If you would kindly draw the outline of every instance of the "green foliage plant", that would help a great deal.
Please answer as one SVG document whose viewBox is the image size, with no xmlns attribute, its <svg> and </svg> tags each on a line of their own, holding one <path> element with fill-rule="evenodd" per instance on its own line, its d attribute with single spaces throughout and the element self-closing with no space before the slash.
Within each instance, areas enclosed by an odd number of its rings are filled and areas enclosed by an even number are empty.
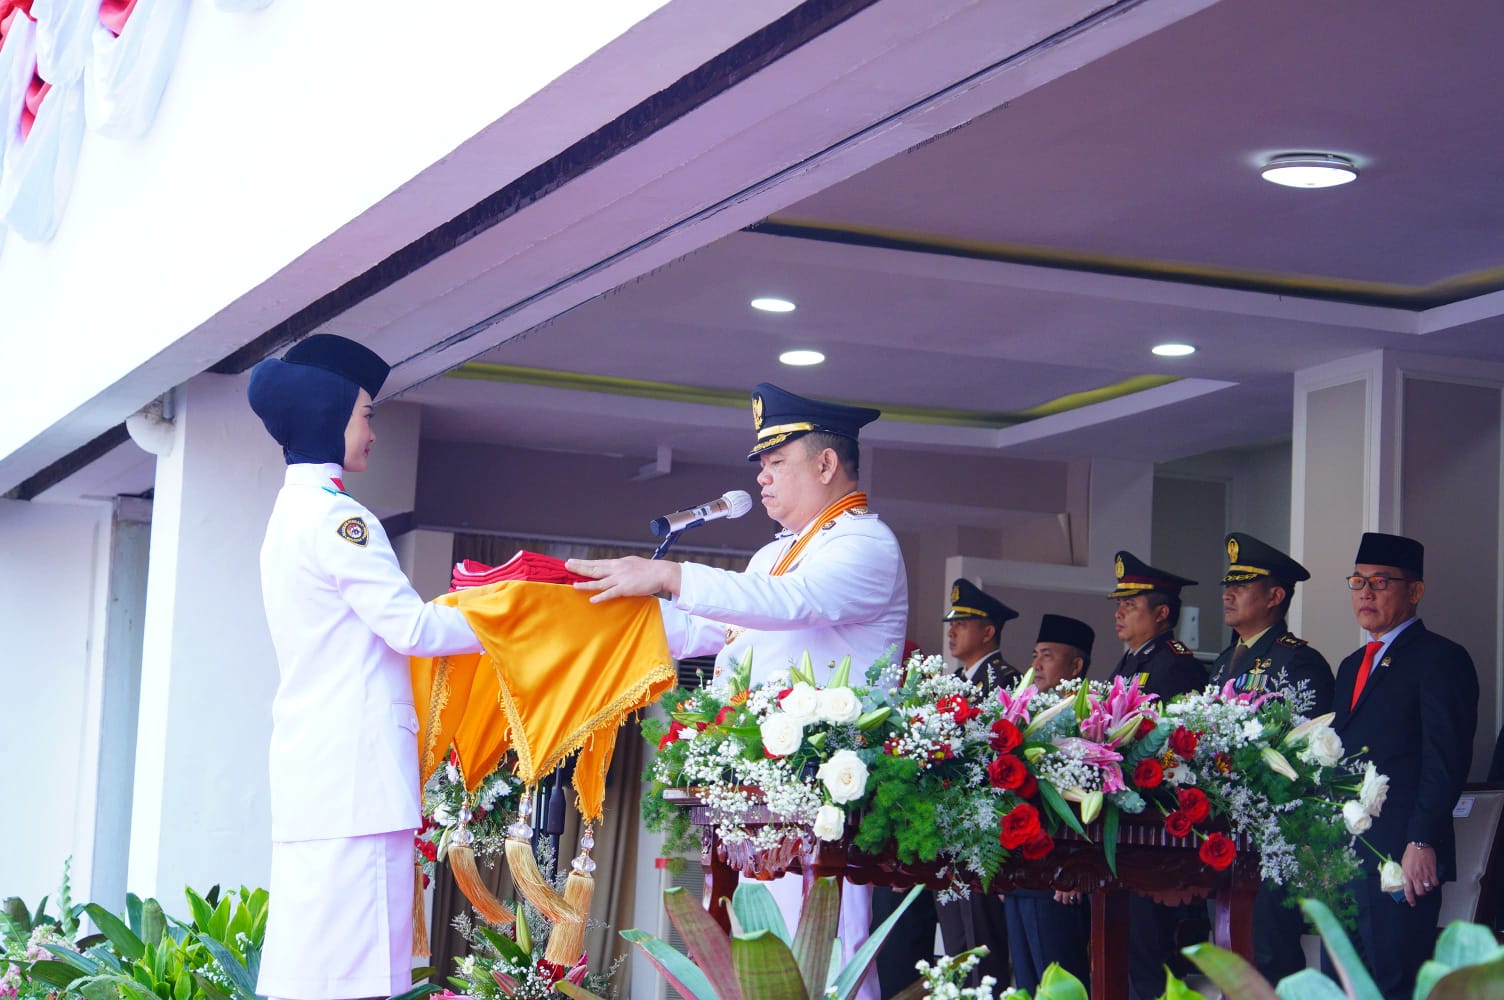
<svg viewBox="0 0 1504 1000">
<path fill-rule="evenodd" d="M 838 966 L 840 949 L 836 935 L 839 916 L 839 891 L 833 879 L 820 878 L 809 889 L 798 925 L 791 934 L 768 888 L 757 883 L 741 883 L 731 901 L 732 932 L 728 935 L 689 893 L 677 887 L 664 892 L 666 913 L 688 947 L 688 957 L 658 938 L 638 929 L 622 931 L 621 936 L 636 945 L 680 996 L 692 1000 L 850 1000 L 898 918 L 921 890 L 911 890 L 892 915 L 879 926 L 845 966 Z M 562 981 L 555 987 L 564 995 L 581 1000 L 599 1000 L 596 994 Z"/>
</svg>

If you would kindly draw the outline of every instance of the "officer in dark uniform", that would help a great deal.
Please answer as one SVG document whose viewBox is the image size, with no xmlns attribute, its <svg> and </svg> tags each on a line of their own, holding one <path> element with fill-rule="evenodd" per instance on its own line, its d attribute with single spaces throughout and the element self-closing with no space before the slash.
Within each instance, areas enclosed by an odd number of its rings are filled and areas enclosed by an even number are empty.
<svg viewBox="0 0 1504 1000">
<path fill-rule="evenodd" d="M 1234 531 L 1225 537 L 1229 568 L 1222 580 L 1224 622 L 1236 632 L 1234 640 L 1219 656 L 1212 669 L 1213 682 L 1220 686 L 1231 680 L 1239 692 L 1260 692 L 1277 688 L 1294 690 L 1302 687 L 1314 699 L 1304 714 L 1313 717 L 1330 711 L 1334 681 L 1330 666 L 1320 653 L 1289 631 L 1285 619 L 1297 583 L 1310 579 L 1310 573 L 1299 563 L 1251 535 Z"/>
<path fill-rule="evenodd" d="M 950 607 L 943 620 L 948 623 L 947 640 L 948 652 L 962 664 L 957 675 L 979 686 L 988 694 L 1003 688 L 1011 689 L 1022 675 L 1006 663 L 999 650 L 1001 628 L 1019 614 L 966 579 L 956 579 L 950 591 Z M 980 961 L 968 979 L 968 985 L 976 986 L 982 976 L 994 976 L 998 983 L 1009 983 L 1009 949 L 1003 900 L 996 895 L 975 892 L 968 898 L 937 906 L 937 915 L 947 954 L 954 955 L 984 944 L 990 953 Z"/>
<path fill-rule="evenodd" d="M 1331 711 L 1334 676 L 1327 662 L 1319 652 L 1291 633 L 1285 621 L 1296 583 L 1310 579 L 1310 573 L 1299 563 L 1251 535 L 1233 531 L 1225 539 L 1229 568 L 1222 580 L 1224 622 L 1235 631 L 1234 641 L 1220 655 L 1213 666 L 1213 682 L 1220 686 L 1231 681 L 1238 692 L 1301 690 L 1310 700 L 1303 712 L 1311 718 Z M 1254 918 L 1255 963 L 1263 975 L 1273 984 L 1307 966 L 1300 939 L 1306 925 L 1299 911 L 1284 904 L 1285 894 L 1279 886 L 1267 882 L 1256 896 Z"/>
<path fill-rule="evenodd" d="M 1077 893 L 1018 889 L 1008 892 L 1004 902 L 1010 949 L 1017 987 L 1035 994 L 1047 967 L 1055 962 L 1080 979 L 1090 993 L 1089 941 L 1090 937 L 1090 908 Z M 1042 618 L 1032 658 L 1033 682 L 1042 691 L 1052 690 L 1060 681 L 1088 675 L 1095 635 L 1090 625 L 1073 618 L 1047 613 Z"/>
<path fill-rule="evenodd" d="M 1112 676 L 1139 677 L 1141 691 L 1158 695 L 1162 701 L 1204 687 L 1208 680 L 1207 671 L 1194 657 L 1193 651 L 1174 638 L 1173 631 L 1179 620 L 1182 588 L 1198 582 L 1150 566 L 1127 551 L 1119 551 L 1115 559 L 1116 588 L 1106 596 L 1117 601 L 1114 619 L 1116 635 L 1127 647 Z"/>
<path fill-rule="evenodd" d="M 1158 695 L 1162 701 L 1205 687 L 1209 675 L 1187 647 L 1172 636 L 1179 619 L 1182 589 L 1197 582 L 1150 566 L 1126 551 L 1119 551 L 1115 561 L 1116 588 L 1106 596 L 1116 600 L 1115 634 L 1127 647 L 1112 676 L 1138 679 L 1142 691 Z M 1165 986 L 1165 965 L 1172 964 L 1179 969 L 1176 935 L 1181 921 L 1204 923 L 1204 909 L 1164 906 L 1136 894 L 1129 897 L 1129 983 L 1131 1000 L 1147 1000 L 1161 996 Z"/>
<path fill-rule="evenodd" d="M 961 663 L 959 674 L 989 693 L 1000 688 L 1011 688 L 1022 674 L 1006 662 L 999 651 L 1002 630 L 1006 622 L 1018 617 L 1018 613 L 967 580 L 958 578 L 952 585 L 950 597 L 951 606 L 943 620 L 948 623 L 947 642 L 949 654 Z"/>
</svg>

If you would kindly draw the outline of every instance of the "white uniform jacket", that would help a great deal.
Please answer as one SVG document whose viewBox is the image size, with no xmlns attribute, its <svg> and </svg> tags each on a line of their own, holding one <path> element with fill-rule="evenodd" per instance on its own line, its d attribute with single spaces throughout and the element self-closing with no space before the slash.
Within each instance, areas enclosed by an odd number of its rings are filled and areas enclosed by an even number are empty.
<svg viewBox="0 0 1504 1000">
<path fill-rule="evenodd" d="M 796 564 L 779 577 L 768 574 L 798 537 L 787 531 L 754 554 L 745 572 L 740 573 L 684 562 L 679 597 L 662 608 L 670 649 L 679 658 L 717 653 L 716 676 L 723 677 L 752 648 L 752 683 L 760 683 L 772 673 L 796 664 L 808 651 L 820 682 L 828 678 L 833 664 L 850 654 L 854 681 L 860 683 L 866 668 L 884 654 L 900 655 L 905 636 L 908 606 L 905 565 L 895 536 L 875 514 L 847 512 L 828 526 L 814 525 L 815 534 Z"/>
<path fill-rule="evenodd" d="M 265 609 L 280 668 L 280 681 L 274 702 L 270 759 L 272 840 L 297 841 L 356 836 L 416 828 L 420 821 L 415 715 L 408 656 L 479 652 L 482 647 L 458 609 L 423 603 L 402 572 L 379 520 L 331 481 L 343 471 L 338 465 L 296 464 L 288 467 L 270 519 L 260 558 Z"/>
</svg>

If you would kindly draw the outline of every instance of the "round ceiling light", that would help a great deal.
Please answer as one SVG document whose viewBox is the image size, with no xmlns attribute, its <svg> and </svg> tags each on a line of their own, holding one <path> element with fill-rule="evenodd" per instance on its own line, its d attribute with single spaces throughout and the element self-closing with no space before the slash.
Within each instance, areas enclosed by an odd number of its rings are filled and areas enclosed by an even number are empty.
<svg viewBox="0 0 1504 1000">
<path fill-rule="evenodd" d="M 817 365 L 824 362 L 826 356 L 817 350 L 807 349 L 797 349 L 784 352 L 778 357 L 781 363 L 791 366 L 808 366 Z"/>
<path fill-rule="evenodd" d="M 796 307 L 793 302 L 785 299 L 770 297 L 762 297 L 751 300 L 750 305 L 755 309 L 766 312 L 783 313 L 794 311 Z"/>
<path fill-rule="evenodd" d="M 1151 349 L 1153 354 L 1162 357 L 1183 357 L 1195 353 L 1196 349 L 1193 345 L 1181 343 L 1164 343 L 1156 345 Z"/>
<path fill-rule="evenodd" d="M 1358 170 L 1352 160 L 1342 156 L 1327 154 L 1298 153 L 1275 156 L 1261 169 L 1261 176 L 1266 180 L 1283 186 L 1310 189 L 1331 187 L 1349 183 L 1357 178 Z"/>
</svg>

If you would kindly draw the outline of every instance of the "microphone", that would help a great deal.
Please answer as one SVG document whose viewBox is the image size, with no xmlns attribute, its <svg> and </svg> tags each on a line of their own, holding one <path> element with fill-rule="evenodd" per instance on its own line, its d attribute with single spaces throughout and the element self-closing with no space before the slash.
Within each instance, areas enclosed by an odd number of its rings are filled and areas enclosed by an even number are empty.
<svg viewBox="0 0 1504 1000">
<path fill-rule="evenodd" d="M 701 525 L 707 521 L 725 517 L 736 518 L 746 514 L 752 507 L 751 499 L 747 491 L 731 491 L 702 505 L 673 512 L 653 520 L 650 525 L 652 533 L 659 538 Z"/>
</svg>

